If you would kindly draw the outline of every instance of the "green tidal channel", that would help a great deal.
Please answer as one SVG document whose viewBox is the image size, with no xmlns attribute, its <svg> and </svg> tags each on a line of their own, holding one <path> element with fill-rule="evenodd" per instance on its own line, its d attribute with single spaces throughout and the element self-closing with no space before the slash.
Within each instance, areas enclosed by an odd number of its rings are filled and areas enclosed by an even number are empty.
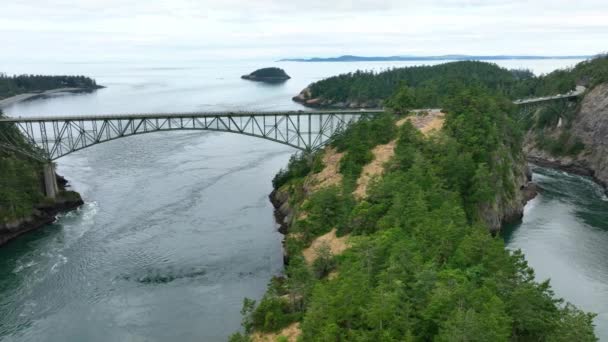
<svg viewBox="0 0 608 342">
<path fill-rule="evenodd" d="M 533 166 L 533 180 L 540 188 L 539 195 L 526 205 L 523 221 L 505 228 L 504 237 L 508 249 L 521 249 L 534 270 L 538 281 L 549 279 L 557 296 L 587 311 L 596 313 L 596 335 L 603 341 L 608 341 L 608 199 L 603 189 L 591 179 L 555 170 Z"/>
</svg>

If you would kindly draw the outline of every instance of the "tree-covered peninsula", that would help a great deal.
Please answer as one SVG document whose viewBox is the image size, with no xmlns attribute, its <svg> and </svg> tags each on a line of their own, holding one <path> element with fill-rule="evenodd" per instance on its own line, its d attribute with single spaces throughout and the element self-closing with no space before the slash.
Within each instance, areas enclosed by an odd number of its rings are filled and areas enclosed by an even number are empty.
<svg viewBox="0 0 608 342">
<path fill-rule="evenodd" d="M 526 199 L 526 165 L 522 150 L 523 133 L 516 121 L 514 106 L 506 96 L 499 94 L 498 82 L 493 91 L 473 81 L 453 85 L 446 79 L 447 91 L 433 98 L 441 100 L 443 111 L 429 116 L 408 113 L 416 97 L 408 93 L 391 99 L 392 110 L 403 115 L 390 114 L 353 124 L 328 147 L 311 157 L 293 156 L 287 168 L 275 176 L 273 199 L 284 221 L 286 260 L 285 276 L 273 279 L 266 294 L 259 303 L 246 299 L 243 308 L 245 333 L 233 334 L 231 341 L 261 341 L 265 339 L 287 341 L 595 341 L 593 316 L 555 297 L 548 280 L 539 284 L 521 252 L 506 250 L 502 238 L 488 232 L 497 217 L 502 221 L 514 218 L 504 214 L 514 206 L 521 208 Z M 465 62 L 469 67 L 494 68 L 486 65 Z M 477 74 L 474 79 L 480 80 L 488 75 Z"/>
<path fill-rule="evenodd" d="M 481 87 L 490 93 L 514 100 L 529 97 L 562 94 L 573 90 L 578 82 L 586 86 L 596 84 L 607 77 L 606 56 L 602 55 L 580 63 L 572 69 L 557 70 L 549 74 L 537 76 L 528 70 L 509 70 L 492 63 L 476 61 L 463 61 L 446 63 L 432 66 L 418 66 L 390 69 L 382 72 L 366 71 L 358 71 L 328 78 L 311 84 L 298 95 L 293 100 L 312 107 L 363 108 L 379 108 L 402 87 L 411 87 L 416 100 L 414 104 L 417 108 L 434 107 L 442 107 L 449 96 L 463 86 L 472 86 Z"/>
<path fill-rule="evenodd" d="M 269 68 L 264 68 L 256 70 L 250 74 L 241 76 L 242 79 L 264 82 L 269 83 L 274 83 L 283 82 L 291 78 L 283 69 L 275 67 L 267 67 Z"/>
<path fill-rule="evenodd" d="M 65 88 L 82 90 L 82 91 L 99 89 L 102 86 L 97 85 L 96 81 L 86 76 L 57 76 L 35 75 L 20 75 L 10 76 L 0 73 L 0 100 L 9 97 L 25 93 L 32 93 L 41 92 L 49 90 Z"/>
</svg>

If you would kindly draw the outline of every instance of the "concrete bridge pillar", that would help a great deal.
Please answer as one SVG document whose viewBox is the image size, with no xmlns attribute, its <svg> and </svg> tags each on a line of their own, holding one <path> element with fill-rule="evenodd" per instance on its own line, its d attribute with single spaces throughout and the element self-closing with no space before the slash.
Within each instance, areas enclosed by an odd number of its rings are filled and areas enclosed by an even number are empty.
<svg viewBox="0 0 608 342">
<path fill-rule="evenodd" d="M 55 164 L 50 161 L 45 163 L 43 169 L 43 174 L 45 189 L 45 195 L 50 198 L 55 199 L 59 190 L 58 187 L 56 175 L 55 170 Z"/>
</svg>

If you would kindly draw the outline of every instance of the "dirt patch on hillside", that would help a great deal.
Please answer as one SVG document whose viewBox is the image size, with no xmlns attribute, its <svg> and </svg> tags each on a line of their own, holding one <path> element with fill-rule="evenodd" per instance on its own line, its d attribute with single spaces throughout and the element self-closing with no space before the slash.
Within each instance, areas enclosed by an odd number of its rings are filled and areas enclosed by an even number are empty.
<svg viewBox="0 0 608 342">
<path fill-rule="evenodd" d="M 372 151 L 374 157 L 373 161 L 366 165 L 363 169 L 361 175 L 357 181 L 357 187 L 353 193 L 356 198 L 361 199 L 367 195 L 367 190 L 370 182 L 373 177 L 381 175 L 384 171 L 384 165 L 393 157 L 396 144 L 396 139 L 386 144 L 376 146 Z M 445 114 L 437 110 L 423 113 L 417 113 L 401 119 L 396 122 L 396 126 L 401 126 L 407 121 L 411 121 L 414 126 L 424 134 L 427 135 L 434 131 L 440 130 L 443 126 L 445 119 Z"/>
<path fill-rule="evenodd" d="M 328 246 L 332 255 L 336 255 L 340 254 L 345 250 L 351 246 L 348 243 L 348 235 L 340 237 L 336 237 L 336 229 L 334 228 L 328 233 L 324 235 L 317 237 L 311 244 L 308 248 L 304 249 L 302 253 L 308 265 L 312 265 L 316 259 L 318 250 L 321 246 L 326 245 Z"/>
<path fill-rule="evenodd" d="M 427 135 L 434 131 L 441 130 L 445 121 L 445 113 L 438 111 L 432 111 L 427 113 L 420 113 L 414 114 L 405 118 L 400 119 L 396 124 L 399 126 L 403 125 L 407 121 L 411 121 L 414 126 L 418 129 L 425 135 Z"/>
<path fill-rule="evenodd" d="M 342 175 L 339 170 L 340 161 L 344 154 L 345 153 L 338 153 L 336 149 L 332 147 L 325 148 L 325 153 L 323 157 L 323 162 L 324 168 L 321 172 L 314 174 L 307 179 L 304 185 L 305 191 L 308 193 L 316 191 L 322 188 L 340 184 L 342 180 Z"/>
<path fill-rule="evenodd" d="M 288 326 L 279 332 L 277 333 L 262 333 L 258 332 L 254 333 L 251 337 L 253 342 L 276 342 L 279 337 L 282 336 L 286 337 L 289 342 L 296 342 L 298 338 L 301 334 L 300 323 L 296 322 Z"/>
<path fill-rule="evenodd" d="M 374 158 L 369 164 L 365 165 L 360 176 L 357 181 L 357 187 L 353 193 L 355 197 L 359 199 L 363 198 L 367 195 L 367 191 L 369 184 L 373 177 L 381 175 L 384 171 L 384 164 L 388 162 L 393 157 L 396 144 L 396 139 L 386 144 L 376 146 L 372 151 Z"/>
</svg>

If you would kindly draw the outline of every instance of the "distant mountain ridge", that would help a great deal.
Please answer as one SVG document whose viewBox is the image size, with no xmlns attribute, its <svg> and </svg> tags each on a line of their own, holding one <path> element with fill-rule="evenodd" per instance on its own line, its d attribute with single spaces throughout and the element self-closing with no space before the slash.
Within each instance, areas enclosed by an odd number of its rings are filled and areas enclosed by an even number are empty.
<svg viewBox="0 0 608 342">
<path fill-rule="evenodd" d="M 411 56 L 407 55 L 403 56 L 366 56 L 344 55 L 337 57 L 329 57 L 325 58 L 321 57 L 303 58 L 290 58 L 280 59 L 279 62 L 285 61 L 298 62 L 350 62 L 373 61 L 424 61 L 447 60 L 459 61 L 474 60 L 519 60 L 542 59 L 587 59 L 595 56 L 592 55 L 553 56 L 529 55 L 451 55 L 429 56 Z"/>
</svg>

